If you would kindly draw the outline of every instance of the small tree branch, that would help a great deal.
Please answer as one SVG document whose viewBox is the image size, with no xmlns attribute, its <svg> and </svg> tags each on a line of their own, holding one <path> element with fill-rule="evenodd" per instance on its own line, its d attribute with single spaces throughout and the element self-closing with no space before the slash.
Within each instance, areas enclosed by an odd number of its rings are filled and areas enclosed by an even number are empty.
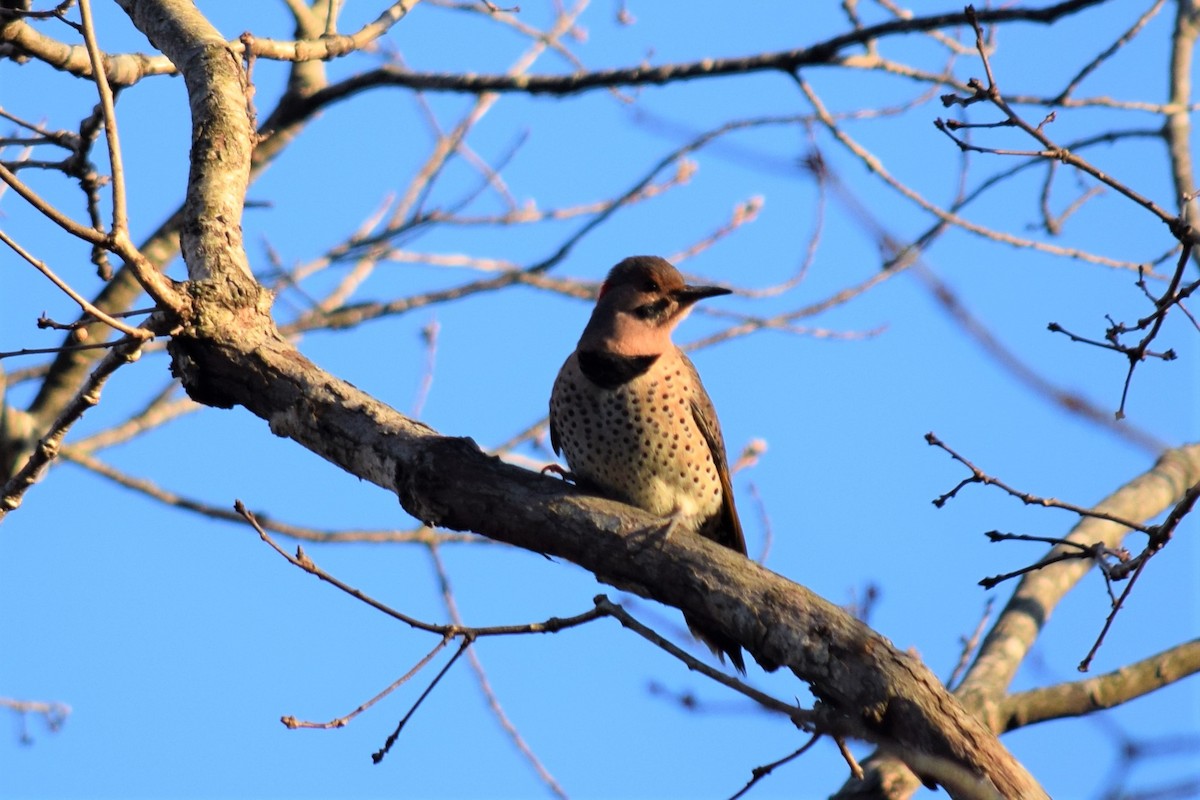
<svg viewBox="0 0 1200 800">
<path fill-rule="evenodd" d="M 1057 563 L 1027 575 L 1021 580 L 981 647 L 978 655 L 956 693 L 971 708 L 978 709 L 992 730 L 1004 730 L 995 713 L 995 705 L 1004 694 L 1021 663 L 1057 605 L 1091 567 L 1091 561 L 1072 559 Z M 1150 519 L 1176 504 L 1200 478 L 1200 445 L 1192 444 L 1165 453 L 1150 471 L 1134 479 L 1096 505 L 1095 509 L 1121 519 Z M 1119 547 L 1129 532 L 1128 527 L 1106 519 L 1088 517 L 1079 521 L 1066 538 L 1085 547 L 1098 543 L 1113 549 Z M 1049 551 L 1047 557 L 1065 550 L 1060 544 Z"/>
<path fill-rule="evenodd" d="M 151 332 L 143 328 L 134 328 L 107 314 L 97 308 L 71 287 L 68 283 L 57 276 L 45 263 L 36 258 L 8 236 L 5 232 L 0 231 L 0 240 L 10 248 L 19 256 L 34 267 L 56 286 L 77 303 L 85 314 L 103 322 L 123 334 L 134 338 L 147 339 L 152 337 Z"/>
<path fill-rule="evenodd" d="M 36 447 L 23 466 L 0 488 L 0 522 L 13 510 L 19 507 L 26 492 L 44 476 L 50 464 L 56 457 L 67 432 L 78 421 L 85 411 L 98 403 L 102 387 L 118 368 L 137 359 L 144 340 L 140 338 L 127 338 L 108 351 L 103 359 L 78 392 L 38 442 Z"/>
<path fill-rule="evenodd" d="M 1050 720 L 1084 715 L 1123 704 L 1200 672 L 1200 639 L 1194 639 L 1109 673 L 1078 681 L 1013 694 L 1006 697 L 998 703 L 996 714 L 1004 732 Z"/>
<path fill-rule="evenodd" d="M 113 93 L 102 65 L 103 57 L 96 40 L 90 0 L 78 0 L 85 44 L 92 66 L 94 79 L 99 95 L 111 171 L 112 213 L 112 224 L 109 236 L 116 242 L 128 242 L 128 224 L 126 194 L 122 151 L 119 140 Z"/>
<path fill-rule="evenodd" d="M 325 722 L 315 722 L 298 719 L 294 716 L 288 715 L 281 718 L 281 724 L 290 729 L 331 729 L 345 727 L 350 721 L 382 700 L 417 674 L 452 640 L 453 636 L 445 635 L 439 641 L 432 650 L 407 672 L 383 690 L 347 714 Z"/>
<path fill-rule="evenodd" d="M 630 67 L 562 75 L 483 75 L 440 73 L 420 73 L 389 65 L 354 77 L 329 88 L 325 94 L 351 95 L 378 86 L 392 86 L 419 90 L 478 94 L 490 92 L 501 92 L 565 96 L 600 89 L 666 84 L 683 81 L 762 72 L 790 73 L 801 67 L 840 63 L 842 51 L 882 38 L 964 25 L 968 20 L 964 13 L 956 12 L 888 21 L 832 37 L 808 47 L 744 57 L 711 59 L 667 65 Z M 1069 0 L 1040 9 L 1020 7 L 980 11 L 977 15 L 980 20 L 993 23 L 1024 21 L 1047 24 L 1096 4 L 1101 0 Z M 326 98 L 313 98 L 313 102 L 324 102 Z"/>
</svg>

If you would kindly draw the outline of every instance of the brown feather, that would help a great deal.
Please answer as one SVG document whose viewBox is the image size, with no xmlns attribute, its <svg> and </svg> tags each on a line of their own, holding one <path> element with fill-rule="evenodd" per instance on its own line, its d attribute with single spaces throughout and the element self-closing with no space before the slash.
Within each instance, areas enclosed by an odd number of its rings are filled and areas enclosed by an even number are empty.
<svg viewBox="0 0 1200 800">
<path fill-rule="evenodd" d="M 681 360 L 690 372 L 696 389 L 691 402 L 692 415 L 709 448 L 721 484 L 722 496 L 721 512 L 704 522 L 699 529 L 700 534 L 743 555 L 747 554 L 745 538 L 735 506 L 726 450 L 717 416 L 710 397 L 704 389 L 694 365 L 682 352 Z M 684 619 L 693 633 L 720 657 L 728 655 L 731 662 L 741 673 L 745 674 L 745 667 L 740 646 L 727 636 L 707 629 L 686 614 Z"/>
</svg>

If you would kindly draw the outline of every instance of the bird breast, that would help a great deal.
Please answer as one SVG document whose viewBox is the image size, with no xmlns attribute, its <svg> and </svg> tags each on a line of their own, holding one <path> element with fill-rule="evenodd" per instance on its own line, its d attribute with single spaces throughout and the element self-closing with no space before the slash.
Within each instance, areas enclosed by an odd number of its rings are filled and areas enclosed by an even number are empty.
<svg viewBox="0 0 1200 800">
<path fill-rule="evenodd" d="M 692 380 L 693 373 L 678 351 L 656 358 L 645 371 L 616 386 L 600 386 L 586 376 L 575 353 L 567 359 L 555 383 L 551 399 L 551 420 L 558 442 L 570 468 L 582 484 L 661 516 L 680 514 L 704 520 L 719 512 L 723 501 L 721 483 L 713 455 L 692 411 L 695 391 L 704 392 Z"/>
</svg>

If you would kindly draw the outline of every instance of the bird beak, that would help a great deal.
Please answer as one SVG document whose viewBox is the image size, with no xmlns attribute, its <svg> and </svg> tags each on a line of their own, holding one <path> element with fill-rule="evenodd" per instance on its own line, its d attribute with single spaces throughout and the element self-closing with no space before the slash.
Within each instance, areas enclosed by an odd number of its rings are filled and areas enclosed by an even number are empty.
<svg viewBox="0 0 1200 800">
<path fill-rule="evenodd" d="M 702 299 L 710 297 L 731 294 L 732 290 L 716 286 L 704 286 L 686 285 L 673 293 L 674 297 L 682 307 L 687 307 Z"/>
</svg>

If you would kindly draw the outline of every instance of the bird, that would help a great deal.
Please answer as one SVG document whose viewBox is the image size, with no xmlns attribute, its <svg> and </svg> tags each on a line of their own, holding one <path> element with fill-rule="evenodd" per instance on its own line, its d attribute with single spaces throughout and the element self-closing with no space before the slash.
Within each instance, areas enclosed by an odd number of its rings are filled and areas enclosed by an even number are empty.
<svg viewBox="0 0 1200 800">
<path fill-rule="evenodd" d="M 726 451 L 715 409 L 690 358 L 672 342 L 671 334 L 699 300 L 732 293 L 722 286 L 690 285 L 670 262 L 658 256 L 631 256 L 613 267 L 602 284 L 596 304 L 574 351 L 567 358 L 556 377 L 550 397 L 549 431 L 553 452 L 564 457 L 576 485 L 669 519 L 667 534 L 680 527 L 745 555 L 747 550 L 732 491 Z M 732 638 L 706 627 L 685 613 L 690 631 L 724 663 L 726 655 L 739 672 L 746 673 L 741 647 Z"/>
</svg>

